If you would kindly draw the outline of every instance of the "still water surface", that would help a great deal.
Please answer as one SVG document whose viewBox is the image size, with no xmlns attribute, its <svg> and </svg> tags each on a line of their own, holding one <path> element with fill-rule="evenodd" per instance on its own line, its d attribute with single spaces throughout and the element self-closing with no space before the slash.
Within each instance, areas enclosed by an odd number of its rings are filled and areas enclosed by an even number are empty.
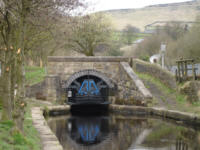
<svg viewBox="0 0 200 150">
<path fill-rule="evenodd" d="M 74 115 L 69 115 L 67 116 L 57 117 L 53 117 L 48 119 L 48 123 L 53 132 L 55 133 L 65 150 L 200 150 L 200 130 L 192 128 L 176 125 L 170 121 L 164 121 L 157 119 L 149 119 L 144 117 L 140 117 L 128 116 L 127 117 L 114 115 L 91 115 L 87 116 L 83 115 Z"/>
</svg>

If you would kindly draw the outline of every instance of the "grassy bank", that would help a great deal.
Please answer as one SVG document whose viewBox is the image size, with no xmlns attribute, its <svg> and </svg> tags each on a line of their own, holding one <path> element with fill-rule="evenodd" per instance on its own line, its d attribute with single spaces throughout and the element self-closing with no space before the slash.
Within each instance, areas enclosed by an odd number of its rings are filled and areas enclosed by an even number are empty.
<svg viewBox="0 0 200 150">
<path fill-rule="evenodd" d="M 167 107 L 168 109 L 172 109 L 179 110 L 184 112 L 188 112 L 195 113 L 200 115 L 200 104 L 199 102 L 193 103 L 188 102 L 185 97 L 185 95 L 180 94 L 178 91 L 178 90 L 171 89 L 163 84 L 160 80 L 152 76 L 146 74 L 138 73 L 137 74 L 141 80 L 142 79 L 144 82 L 146 81 L 152 84 L 157 88 L 158 92 L 160 91 L 161 92 L 157 95 L 160 95 L 160 97 L 156 98 L 156 96 L 154 96 L 154 103 L 150 105 L 155 106 L 159 106 L 156 104 L 160 102 L 158 101 L 162 101 L 162 103 L 166 106 L 163 106 L 163 107 Z M 151 91 L 152 89 L 153 88 L 146 84 L 144 85 Z M 162 106 L 160 106 L 158 107 L 162 107 Z"/>
<path fill-rule="evenodd" d="M 45 74 L 45 68 L 42 68 L 34 66 L 27 66 L 25 69 L 26 73 L 25 78 L 26 76 L 26 85 L 31 85 L 36 84 L 44 80 Z"/>
<path fill-rule="evenodd" d="M 158 79 L 154 77 L 147 74 L 138 73 L 136 74 L 140 77 L 139 78 L 152 82 L 154 84 L 162 91 L 166 94 L 168 95 L 170 94 L 174 94 L 176 97 L 176 101 L 180 103 L 185 103 L 186 101 L 185 96 L 179 93 L 175 90 L 170 88 L 165 85 Z M 148 89 L 148 86 L 147 87 Z"/>
<path fill-rule="evenodd" d="M 33 126 L 30 112 L 31 108 L 29 105 L 26 109 L 26 111 L 24 123 L 24 134 L 22 134 L 19 132 L 14 130 L 14 123 L 11 121 L 6 121 L 0 122 L 0 150 L 41 150 L 40 142 L 38 134 L 36 130 Z"/>
</svg>

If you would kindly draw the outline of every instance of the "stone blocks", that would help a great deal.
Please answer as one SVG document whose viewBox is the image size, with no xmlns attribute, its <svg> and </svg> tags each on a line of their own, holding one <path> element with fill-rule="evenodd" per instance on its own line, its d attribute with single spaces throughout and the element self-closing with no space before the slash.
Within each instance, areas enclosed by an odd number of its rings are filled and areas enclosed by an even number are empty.
<svg viewBox="0 0 200 150">
<path fill-rule="evenodd" d="M 200 81 L 187 81 L 180 89 L 180 91 L 181 93 L 186 95 L 186 99 L 190 102 L 199 102 L 200 100 Z"/>
<path fill-rule="evenodd" d="M 147 62 L 141 61 L 143 60 L 134 59 L 133 62 L 133 69 L 138 72 L 141 73 L 149 74 L 150 75 L 158 79 L 164 84 L 170 88 L 175 89 L 176 89 L 176 82 L 175 78 L 172 73 L 164 69 L 163 69 L 159 66 L 155 64 L 151 64 Z"/>
<path fill-rule="evenodd" d="M 148 90 L 145 87 L 141 80 L 138 78 L 129 65 L 130 58 L 126 57 L 48 57 L 48 76 L 46 77 L 47 93 L 47 99 L 50 101 L 59 100 L 63 94 L 61 89 L 65 89 L 76 79 L 81 76 L 89 74 L 99 77 L 107 83 L 111 89 L 116 89 L 112 91 L 112 98 L 108 98 L 113 102 L 118 102 L 115 100 L 121 101 L 125 104 L 130 104 L 128 105 L 139 103 L 143 104 L 145 100 L 152 97 Z"/>
<path fill-rule="evenodd" d="M 60 77 L 55 75 L 49 75 L 51 76 L 46 76 L 45 79 L 46 90 L 47 100 L 53 102 L 51 101 L 55 101 L 59 99 L 60 99 L 60 94 L 61 90 L 60 83 Z"/>
<path fill-rule="evenodd" d="M 34 107 L 33 109 L 32 107 L 32 116 L 33 124 L 36 129 L 39 133 L 41 141 L 42 147 L 43 150 L 63 150 L 63 149 L 58 140 L 57 137 L 56 137 L 48 126 L 46 121 L 43 115 L 43 110 L 40 110 L 42 109 L 38 107 Z"/>
</svg>

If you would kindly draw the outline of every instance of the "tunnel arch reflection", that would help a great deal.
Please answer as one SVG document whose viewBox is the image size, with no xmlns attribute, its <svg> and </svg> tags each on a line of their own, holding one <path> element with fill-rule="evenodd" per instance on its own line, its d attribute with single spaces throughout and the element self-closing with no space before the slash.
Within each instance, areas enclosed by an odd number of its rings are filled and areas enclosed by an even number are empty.
<svg viewBox="0 0 200 150">
<path fill-rule="evenodd" d="M 88 145 L 97 144 L 103 141 L 109 134 L 110 129 L 109 128 L 109 120 L 107 116 L 103 117 L 97 117 L 93 116 L 87 117 L 79 117 L 76 116 L 69 118 L 67 123 L 68 128 L 68 132 L 70 136 L 71 139 L 77 143 L 83 145 Z M 71 126 L 70 128 L 68 127 Z"/>
</svg>

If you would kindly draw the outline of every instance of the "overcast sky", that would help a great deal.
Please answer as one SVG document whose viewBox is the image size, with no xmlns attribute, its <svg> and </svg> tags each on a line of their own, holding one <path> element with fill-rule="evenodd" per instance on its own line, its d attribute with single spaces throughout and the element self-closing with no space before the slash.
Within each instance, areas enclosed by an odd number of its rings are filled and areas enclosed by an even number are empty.
<svg viewBox="0 0 200 150">
<path fill-rule="evenodd" d="M 150 5 L 160 4 L 171 3 L 181 2 L 188 1 L 192 1 L 190 0 L 84 0 L 89 3 L 90 9 L 93 9 L 93 11 L 109 10 L 112 9 L 118 9 L 135 8 L 141 8 Z"/>
</svg>

